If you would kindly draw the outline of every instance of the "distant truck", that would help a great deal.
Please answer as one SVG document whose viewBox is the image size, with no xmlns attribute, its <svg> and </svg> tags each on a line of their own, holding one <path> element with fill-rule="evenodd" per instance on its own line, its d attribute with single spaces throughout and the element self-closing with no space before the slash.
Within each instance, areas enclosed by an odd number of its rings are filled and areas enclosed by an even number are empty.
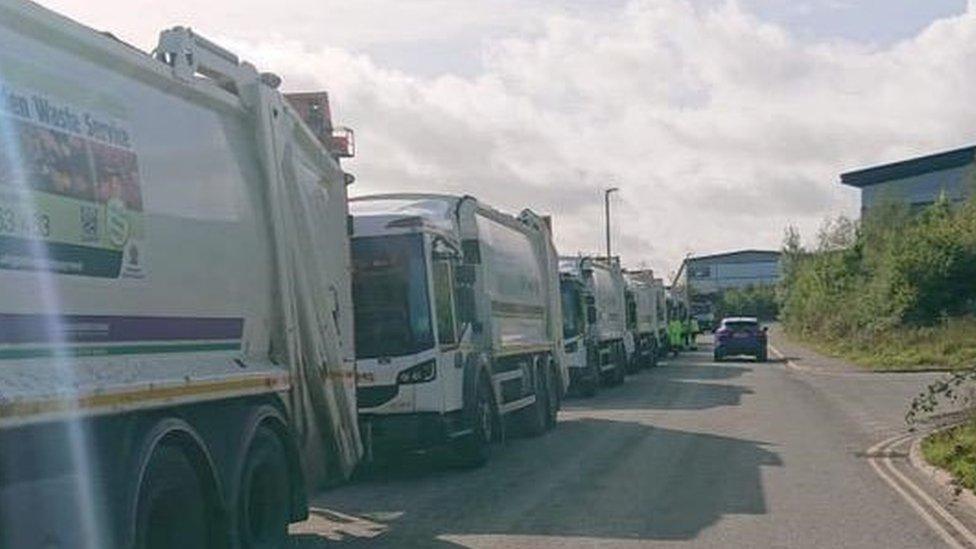
<svg viewBox="0 0 976 549">
<path fill-rule="evenodd" d="M 480 465 L 488 459 L 491 445 L 510 425 L 534 435 L 553 427 L 568 380 L 564 350 L 557 256 L 546 220 L 526 209 L 518 217 L 502 213 L 469 196 L 395 194 L 355 198 L 351 202 L 354 229 L 352 248 L 357 360 L 359 381 L 358 402 L 365 436 L 375 452 L 399 451 L 450 444 L 463 464 Z"/>
<path fill-rule="evenodd" d="M 592 397 L 598 392 L 601 381 L 599 346 L 596 337 L 595 326 L 597 319 L 595 299 L 588 283 L 580 271 L 580 258 L 560 258 L 560 277 L 561 307 L 563 318 L 564 347 L 571 388 L 584 397 Z"/>
<path fill-rule="evenodd" d="M 640 271 L 625 271 L 624 275 L 629 296 L 628 305 L 628 318 L 634 341 L 635 349 L 632 362 L 636 368 L 652 367 L 656 365 L 659 354 L 659 336 L 661 329 L 658 313 L 658 303 L 659 297 L 652 271 L 648 270 Z"/>
<path fill-rule="evenodd" d="M 656 305 L 658 352 L 658 359 L 663 358 L 667 356 L 670 347 L 667 329 L 669 321 L 669 309 L 667 299 L 667 294 L 663 279 L 654 277 L 652 285 L 654 290 Z"/>
<path fill-rule="evenodd" d="M 589 335 L 588 339 L 603 383 L 614 385 L 622 383 L 625 379 L 629 358 L 625 343 L 627 335 L 625 282 L 619 264 L 616 260 L 609 263 L 604 258 L 586 257 L 563 257 L 560 262 L 560 268 L 563 273 L 575 276 L 585 284 L 586 291 L 592 299 L 594 313 L 588 325 Z"/>
<path fill-rule="evenodd" d="M 154 57 L 26 1 L 0 0 L 0 339 L 0 547 L 280 547 L 286 545 L 287 524 L 307 517 L 307 494 L 318 485 L 345 479 L 362 455 L 355 410 L 353 332 L 345 176 L 330 132 L 314 134 L 275 86 L 280 82 L 184 27 L 163 32 Z"/>
</svg>

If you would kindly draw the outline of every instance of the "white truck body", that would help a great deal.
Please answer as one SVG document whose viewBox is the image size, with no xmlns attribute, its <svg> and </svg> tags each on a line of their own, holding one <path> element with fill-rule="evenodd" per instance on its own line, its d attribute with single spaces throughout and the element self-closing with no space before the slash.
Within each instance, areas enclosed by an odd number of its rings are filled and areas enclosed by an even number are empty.
<svg viewBox="0 0 976 549">
<path fill-rule="evenodd" d="M 604 260 L 591 259 L 587 261 L 591 274 L 591 289 L 596 300 L 597 318 L 595 331 L 600 342 L 622 340 L 626 331 L 625 290 L 625 282 L 619 266 L 615 263 L 608 265 Z"/>
<path fill-rule="evenodd" d="M 658 328 L 657 299 L 656 291 L 653 285 L 653 273 L 649 271 L 629 271 L 624 273 L 627 286 L 634 296 L 635 310 L 635 329 L 638 334 L 655 334 Z"/>
<path fill-rule="evenodd" d="M 188 437 L 184 451 L 211 465 L 198 473 L 218 488 L 212 511 L 228 518 L 236 513 L 234 468 L 240 467 L 255 428 L 275 424 L 289 453 L 293 521 L 305 515 L 305 489 L 349 472 L 361 451 L 356 422 L 345 177 L 335 158 L 255 69 L 224 50 L 180 27 L 162 34 L 157 59 L 28 2 L 0 0 L 0 421 L 0 546 L 129 546 L 136 502 L 118 496 L 137 491 L 156 444 L 171 437 Z"/>
<path fill-rule="evenodd" d="M 628 290 L 633 295 L 633 335 L 635 342 L 635 358 L 640 364 L 650 366 L 654 365 L 659 354 L 659 335 L 661 327 L 659 323 L 658 306 L 658 292 L 654 282 L 653 270 L 643 270 L 641 271 L 625 271 L 625 278 Z"/>
<path fill-rule="evenodd" d="M 357 331 L 360 412 L 378 446 L 398 448 L 428 446 L 470 434 L 463 414 L 470 399 L 466 388 L 481 367 L 490 375 L 499 416 L 504 416 L 536 404 L 534 370 L 545 360 L 555 379 L 557 399 L 569 384 L 563 347 L 557 263 L 550 233 L 543 220 L 526 209 L 518 218 L 493 210 L 470 197 L 412 194 L 357 197 L 349 203 L 354 219 L 353 255 L 355 268 L 354 289 L 357 324 L 370 332 Z M 466 323 L 460 313 L 458 271 L 470 269 L 474 314 Z M 415 380 L 407 372 L 433 364 Z M 382 287 L 388 289 L 379 301 L 371 296 L 383 293 Z"/>
<path fill-rule="evenodd" d="M 592 344 L 597 347 L 597 360 L 603 377 L 608 377 L 615 383 L 623 382 L 628 356 L 624 341 L 628 336 L 626 320 L 626 284 L 618 262 L 614 261 L 608 263 L 604 258 L 582 257 L 565 257 L 561 259 L 561 270 L 565 273 L 580 277 L 585 283 L 588 294 L 592 296 L 596 314 L 588 329 Z"/>
</svg>

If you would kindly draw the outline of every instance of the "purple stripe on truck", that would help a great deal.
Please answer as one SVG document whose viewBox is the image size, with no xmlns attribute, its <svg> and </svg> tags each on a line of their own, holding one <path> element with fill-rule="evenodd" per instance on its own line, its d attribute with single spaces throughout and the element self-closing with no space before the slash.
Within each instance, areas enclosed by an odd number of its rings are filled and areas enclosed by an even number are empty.
<svg viewBox="0 0 976 549">
<path fill-rule="evenodd" d="M 40 315 L 0 314 L 0 344 L 49 343 L 53 342 L 78 343 L 192 340 L 219 340 L 240 339 L 243 334 L 243 318 L 171 317 L 139 316 L 72 315 Z"/>
</svg>

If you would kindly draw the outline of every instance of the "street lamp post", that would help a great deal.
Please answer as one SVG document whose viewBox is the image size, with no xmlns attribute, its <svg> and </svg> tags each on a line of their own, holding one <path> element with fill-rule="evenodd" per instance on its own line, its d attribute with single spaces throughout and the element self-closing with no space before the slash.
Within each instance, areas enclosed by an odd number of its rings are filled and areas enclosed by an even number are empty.
<svg viewBox="0 0 976 549">
<path fill-rule="evenodd" d="M 612 187 L 604 190 L 605 204 L 606 239 L 606 252 L 608 264 L 612 263 L 611 243 L 610 204 L 610 194 L 619 190 L 617 187 Z"/>
</svg>

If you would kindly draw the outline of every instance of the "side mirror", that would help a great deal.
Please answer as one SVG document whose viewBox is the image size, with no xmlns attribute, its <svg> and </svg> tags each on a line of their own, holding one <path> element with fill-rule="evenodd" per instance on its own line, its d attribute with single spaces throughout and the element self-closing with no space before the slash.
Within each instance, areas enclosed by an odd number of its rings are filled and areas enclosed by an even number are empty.
<svg viewBox="0 0 976 549">
<path fill-rule="evenodd" d="M 595 306 L 588 306 L 586 310 L 586 316 L 588 324 L 593 324 L 597 322 L 597 312 Z"/>
<path fill-rule="evenodd" d="M 763 326 L 761 330 L 762 330 L 763 334 L 764 333 L 768 332 L 768 328 L 767 326 Z"/>
<path fill-rule="evenodd" d="M 475 283 L 476 277 L 476 269 L 474 265 L 468 264 L 462 264 L 455 267 L 455 282 L 460 286 L 469 286 Z"/>
</svg>

